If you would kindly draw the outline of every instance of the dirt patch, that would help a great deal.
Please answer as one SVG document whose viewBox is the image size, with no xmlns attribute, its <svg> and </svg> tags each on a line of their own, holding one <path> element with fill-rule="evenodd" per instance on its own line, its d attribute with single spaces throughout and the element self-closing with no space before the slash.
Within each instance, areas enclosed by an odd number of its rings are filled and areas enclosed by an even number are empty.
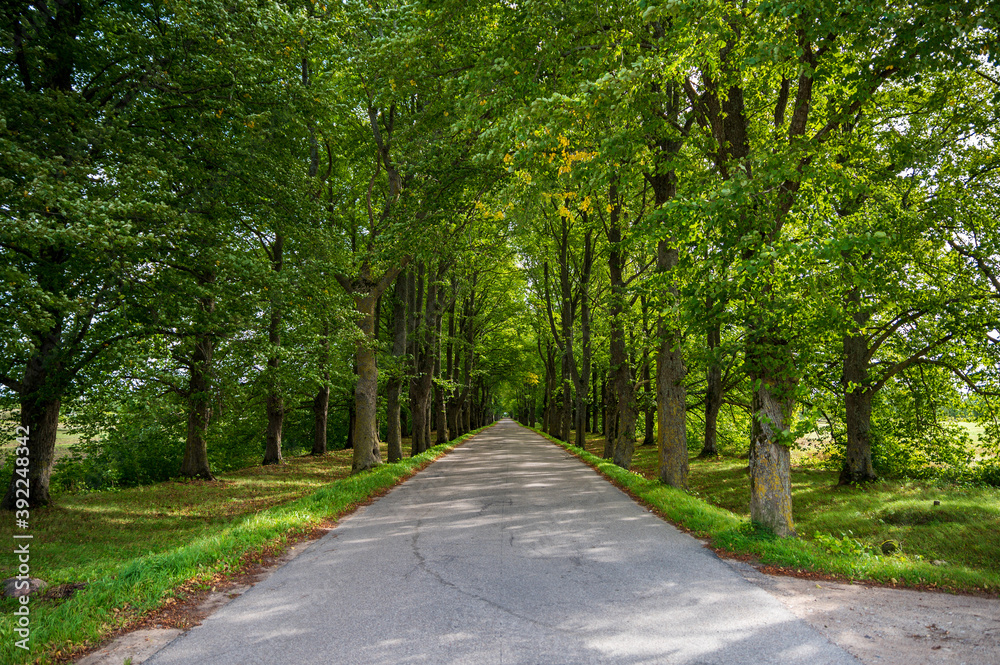
<svg viewBox="0 0 1000 665">
<path fill-rule="evenodd" d="M 748 580 L 774 596 L 796 615 L 867 665 L 995 665 L 1000 662 L 1000 599 L 904 589 L 892 589 L 836 581 L 764 574 L 753 564 L 737 559 L 725 560 Z"/>
<path fill-rule="evenodd" d="M 71 597 L 79 590 L 86 587 L 86 583 L 68 583 L 49 588 L 42 593 L 39 598 L 42 600 L 55 600 L 60 601 L 65 600 Z"/>
</svg>

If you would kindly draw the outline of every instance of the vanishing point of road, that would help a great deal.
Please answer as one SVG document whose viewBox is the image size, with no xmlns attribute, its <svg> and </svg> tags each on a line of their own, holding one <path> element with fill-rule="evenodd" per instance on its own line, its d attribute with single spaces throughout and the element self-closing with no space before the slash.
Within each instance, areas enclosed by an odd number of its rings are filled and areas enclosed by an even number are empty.
<svg viewBox="0 0 1000 665">
<path fill-rule="evenodd" d="M 382 498 L 354 513 L 297 557 L 146 661 L 147 665 L 468 664 L 551 664 L 626 663 L 858 665 L 858 661 L 794 616 L 766 592 L 752 585 L 702 544 L 647 511 L 565 451 L 507 419 L 482 432 Z"/>
</svg>

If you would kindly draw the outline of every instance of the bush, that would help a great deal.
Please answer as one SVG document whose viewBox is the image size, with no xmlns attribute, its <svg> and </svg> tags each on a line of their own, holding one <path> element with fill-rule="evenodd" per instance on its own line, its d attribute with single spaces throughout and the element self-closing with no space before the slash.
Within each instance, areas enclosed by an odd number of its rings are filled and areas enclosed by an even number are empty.
<svg viewBox="0 0 1000 665">
<path fill-rule="evenodd" d="M 184 452 L 184 415 L 168 404 L 130 404 L 123 405 L 115 415 L 114 423 L 98 437 L 84 435 L 79 443 L 73 446 L 71 455 L 59 461 L 54 468 L 51 482 L 54 488 L 65 490 L 95 490 L 142 485 L 162 481 L 178 475 Z"/>
<path fill-rule="evenodd" d="M 981 463 L 969 472 L 969 480 L 974 483 L 1000 488 L 1000 462 L 994 460 Z"/>
</svg>

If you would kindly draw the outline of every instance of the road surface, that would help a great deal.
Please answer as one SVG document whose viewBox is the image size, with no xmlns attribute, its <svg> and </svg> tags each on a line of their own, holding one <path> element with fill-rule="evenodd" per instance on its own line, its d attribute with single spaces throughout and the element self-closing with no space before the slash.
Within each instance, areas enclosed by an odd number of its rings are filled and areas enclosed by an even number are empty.
<svg viewBox="0 0 1000 665">
<path fill-rule="evenodd" d="M 481 433 L 376 502 L 355 512 L 287 565 L 146 660 L 147 665 L 464 664 L 630 663 L 858 665 L 858 661 L 794 616 L 773 597 L 748 582 L 698 542 L 645 510 L 566 452 L 507 419 Z"/>
</svg>

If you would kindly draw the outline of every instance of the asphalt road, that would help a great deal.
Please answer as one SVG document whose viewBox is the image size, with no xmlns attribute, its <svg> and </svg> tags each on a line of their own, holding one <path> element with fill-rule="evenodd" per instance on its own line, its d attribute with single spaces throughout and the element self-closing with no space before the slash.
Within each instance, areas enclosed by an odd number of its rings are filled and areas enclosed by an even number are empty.
<svg viewBox="0 0 1000 665">
<path fill-rule="evenodd" d="M 292 561 L 145 662 L 151 665 L 252 665 L 357 664 L 633 663 L 858 665 L 858 661 L 798 619 L 764 591 L 750 584 L 700 543 L 646 511 L 569 454 L 511 421 L 501 421 L 369 506 L 354 513 Z"/>
</svg>

